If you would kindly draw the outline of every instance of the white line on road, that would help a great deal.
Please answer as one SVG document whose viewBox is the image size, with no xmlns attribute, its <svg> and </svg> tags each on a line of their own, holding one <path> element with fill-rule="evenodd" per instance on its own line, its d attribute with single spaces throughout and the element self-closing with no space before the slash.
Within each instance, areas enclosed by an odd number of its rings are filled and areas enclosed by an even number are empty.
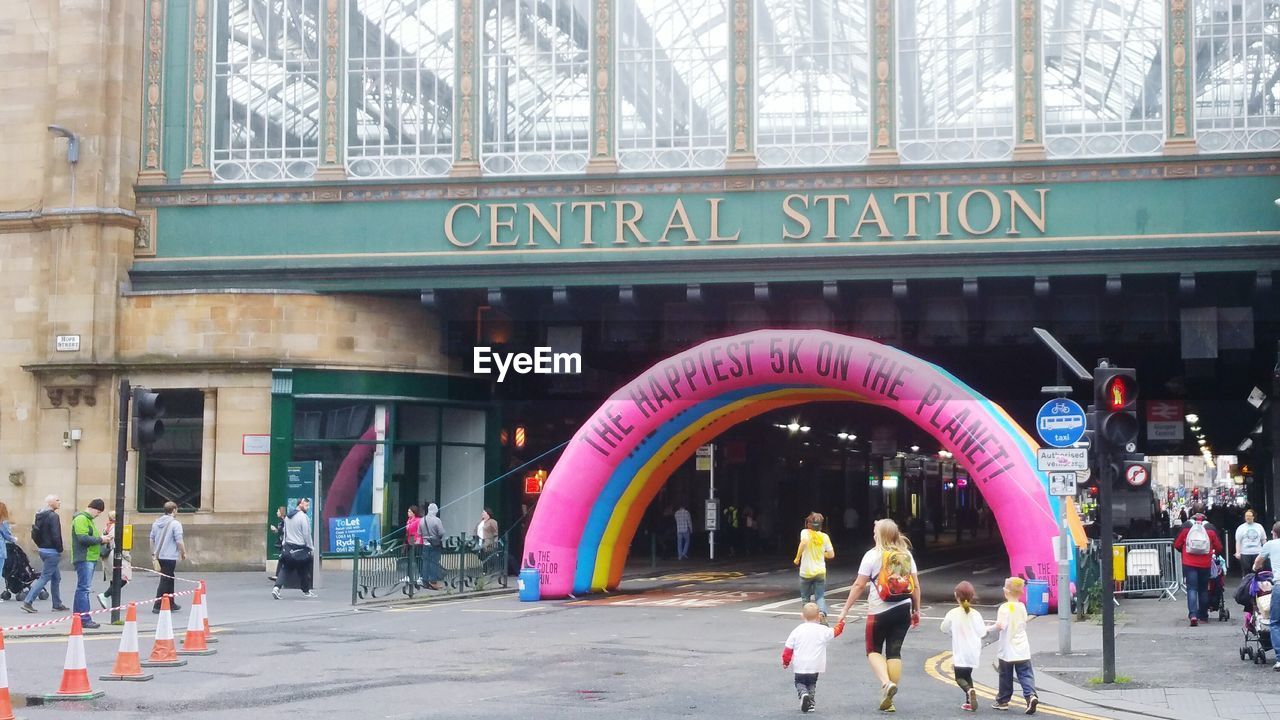
<svg viewBox="0 0 1280 720">
<path fill-rule="evenodd" d="M 800 599 L 796 597 L 772 602 L 764 605 L 743 609 L 742 612 L 747 612 L 768 614 L 801 616 L 800 611 L 786 611 L 777 609 L 787 606 L 800 603 Z M 973 560 L 963 560 L 947 564 L 920 570 L 917 575 L 925 575 L 937 571 L 971 563 Z M 825 592 L 826 597 L 833 597 L 841 593 L 846 593 L 852 588 L 853 584 L 830 589 Z M 941 617 L 937 618 L 922 615 L 922 619 L 932 619 L 941 620 Z M 843 606 L 842 601 L 834 601 L 833 605 Z M 927 610 L 927 606 L 921 609 Z"/>
<path fill-rule="evenodd" d="M 517 609 L 497 609 L 475 608 L 464 608 L 460 612 L 484 613 L 492 613 L 515 614 L 537 611 L 550 610 L 549 606 L 533 606 Z"/>
</svg>

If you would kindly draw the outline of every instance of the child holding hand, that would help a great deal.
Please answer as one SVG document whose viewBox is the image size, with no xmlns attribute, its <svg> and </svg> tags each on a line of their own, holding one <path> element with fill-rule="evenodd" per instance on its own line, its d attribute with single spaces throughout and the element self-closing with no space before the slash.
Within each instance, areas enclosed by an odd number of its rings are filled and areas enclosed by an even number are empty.
<svg viewBox="0 0 1280 720">
<path fill-rule="evenodd" d="M 947 613 L 941 624 L 942 632 L 952 635 L 952 650 L 955 681 L 965 694 L 965 702 L 960 706 L 963 711 L 976 712 L 977 697 L 972 678 L 972 673 L 979 661 L 983 638 L 987 633 L 987 628 L 979 612 L 970 607 L 977 595 L 971 583 L 962 581 L 955 587 L 954 594 L 958 606 Z"/>
<path fill-rule="evenodd" d="M 1003 589 L 1005 600 L 998 612 L 996 622 L 988 628 L 1000 631 L 998 659 L 999 689 L 993 708 L 1004 711 L 1008 710 L 1013 691 L 1013 679 L 1015 672 L 1026 702 L 1025 714 L 1032 715 L 1036 713 L 1038 698 L 1036 694 L 1029 642 L 1026 630 L 1029 615 L 1021 599 L 1026 582 L 1021 577 L 1009 577 L 1005 582 Z"/>
<path fill-rule="evenodd" d="M 820 623 L 820 613 L 817 603 L 809 602 L 802 607 L 803 622 L 792 631 L 787 639 L 782 652 L 782 664 L 784 668 L 793 667 L 794 685 L 801 703 L 800 708 L 802 712 L 813 712 L 816 708 L 816 685 L 818 677 L 826 668 L 826 651 L 828 643 L 843 632 L 844 622 L 838 623 L 834 629 Z"/>
</svg>

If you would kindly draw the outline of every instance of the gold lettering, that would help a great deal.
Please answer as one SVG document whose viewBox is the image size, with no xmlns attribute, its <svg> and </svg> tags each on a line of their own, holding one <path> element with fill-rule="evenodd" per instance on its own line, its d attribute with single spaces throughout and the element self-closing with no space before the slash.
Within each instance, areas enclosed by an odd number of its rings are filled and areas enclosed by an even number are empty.
<svg viewBox="0 0 1280 720">
<path fill-rule="evenodd" d="M 740 229 L 731 236 L 721 236 L 720 232 L 719 213 L 719 208 L 722 198 L 708 198 L 708 202 L 710 206 L 710 225 L 709 242 L 734 242 L 738 241 L 741 231 Z"/>
<path fill-rule="evenodd" d="M 556 202 L 551 204 L 555 211 L 555 222 L 554 227 L 534 203 L 525 203 L 525 208 L 529 215 L 528 232 L 528 241 L 527 246 L 536 246 L 535 233 L 535 221 L 540 225 L 549 237 L 557 246 L 561 245 L 562 206 L 564 202 Z"/>
<path fill-rule="evenodd" d="M 826 232 L 823 237 L 823 239 L 833 240 L 838 238 L 835 228 L 836 220 L 836 202 L 842 202 L 847 205 L 850 203 L 848 195 L 816 195 L 813 200 L 815 205 L 821 202 L 825 202 L 827 206 L 826 214 L 827 218 Z"/>
<path fill-rule="evenodd" d="M 1035 214 L 1027 202 L 1017 191 L 1005 190 L 1011 201 L 1011 211 L 1009 235 L 1017 235 L 1021 233 L 1017 228 L 1016 223 L 1019 209 L 1023 212 L 1036 228 L 1043 234 L 1046 228 L 1046 203 L 1047 187 L 1035 190 L 1039 196 L 1039 215 Z"/>
<path fill-rule="evenodd" d="M 924 199 L 926 203 L 931 199 L 928 192 L 909 192 L 907 193 L 896 193 L 893 198 L 894 205 L 901 199 L 905 198 L 907 201 L 908 221 L 907 232 L 904 238 L 918 238 L 917 225 L 917 199 Z"/>
<path fill-rule="evenodd" d="M 678 198 L 675 202 L 673 209 L 661 237 L 658 242 L 663 243 L 669 242 L 669 233 L 674 229 L 683 231 L 685 235 L 684 242 L 695 243 L 699 242 L 688 216 L 682 200 Z"/>
<path fill-rule="evenodd" d="M 988 190 L 980 189 L 970 191 L 963 195 L 959 203 L 958 210 L 959 223 L 964 230 L 971 235 L 983 235 L 991 232 L 997 225 L 1001 218 L 1001 206 L 996 195 Z M 981 230 L 976 230 L 968 223 L 968 204 L 971 198 L 979 193 L 989 200 L 991 207 L 991 219 L 989 225 Z"/>
<path fill-rule="evenodd" d="M 873 222 L 878 226 L 878 237 L 892 237 L 890 233 L 875 195 L 873 193 L 869 193 L 858 223 L 850 238 L 860 238 L 863 225 Z M 874 219 L 868 219 L 868 214 L 872 215 Z"/>
<path fill-rule="evenodd" d="M 936 192 L 935 195 L 939 200 L 940 220 L 940 227 L 938 237 L 948 237 L 952 235 L 949 226 L 949 207 L 948 203 L 949 197 L 953 193 L 949 192 Z"/>
<path fill-rule="evenodd" d="M 473 211 L 478 219 L 480 218 L 480 208 L 478 204 L 472 203 L 459 203 L 452 206 L 448 212 L 445 219 L 445 232 L 448 242 L 454 246 L 464 248 L 473 246 L 480 238 L 480 231 L 477 230 L 476 235 L 471 241 L 466 243 L 459 241 L 456 235 L 454 226 L 456 214 L 463 208 L 467 208 Z"/>
<path fill-rule="evenodd" d="M 488 247 L 515 247 L 519 241 L 519 235 L 515 234 L 511 241 L 503 242 L 498 239 L 498 230 L 504 228 L 510 230 L 514 230 L 515 216 L 518 207 L 513 203 L 496 203 L 488 206 L 490 217 L 490 234 Z M 500 218 L 500 211 L 508 210 L 513 214 L 507 219 Z"/>
<path fill-rule="evenodd" d="M 649 242 L 635 224 L 643 217 L 643 208 L 638 202 L 629 200 L 613 201 L 615 214 L 615 245 L 623 245 L 627 244 L 625 233 L 628 229 L 636 238 L 639 243 L 645 244 Z M 631 218 L 626 218 L 626 210 L 629 206 L 635 213 Z"/>
<path fill-rule="evenodd" d="M 571 204 L 571 213 L 580 208 L 584 210 L 584 226 L 582 246 L 594 246 L 593 237 L 593 213 L 595 209 L 605 210 L 605 202 L 601 201 L 578 201 Z"/>
<path fill-rule="evenodd" d="M 811 223 L 806 216 L 791 205 L 793 200 L 800 200 L 807 209 L 809 205 L 809 199 L 807 195 L 791 194 L 784 198 L 783 208 L 784 216 L 800 224 L 800 233 L 792 233 L 783 225 L 783 240 L 798 240 L 807 238 L 811 230 Z"/>
</svg>

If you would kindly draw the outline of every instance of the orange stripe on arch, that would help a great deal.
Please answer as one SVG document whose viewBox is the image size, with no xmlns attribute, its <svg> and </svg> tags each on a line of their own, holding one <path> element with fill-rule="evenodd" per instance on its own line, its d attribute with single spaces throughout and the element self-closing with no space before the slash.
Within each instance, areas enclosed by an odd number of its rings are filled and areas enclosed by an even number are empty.
<svg viewBox="0 0 1280 720">
<path fill-rule="evenodd" d="M 656 465 L 647 464 L 635 477 L 614 513 L 625 513 L 613 536 L 611 552 L 597 554 L 597 563 L 603 558 L 608 562 L 606 587 L 593 587 L 594 590 L 614 589 L 619 585 L 631 543 L 645 512 L 672 472 L 688 459 L 698 447 L 739 423 L 776 409 L 810 402 L 863 401 L 862 397 L 851 392 L 822 389 L 791 389 L 750 397 L 689 422 L 689 426 L 701 426 L 690 435 L 678 434 L 655 452 L 655 459 L 661 458 Z M 600 575 L 598 567 L 593 576 L 593 585 L 597 585 Z M 602 545 L 610 544 L 610 533 L 606 532 Z M 615 526 L 616 514 L 609 524 Z M 635 487 L 630 503 L 626 496 L 632 494 Z"/>
</svg>

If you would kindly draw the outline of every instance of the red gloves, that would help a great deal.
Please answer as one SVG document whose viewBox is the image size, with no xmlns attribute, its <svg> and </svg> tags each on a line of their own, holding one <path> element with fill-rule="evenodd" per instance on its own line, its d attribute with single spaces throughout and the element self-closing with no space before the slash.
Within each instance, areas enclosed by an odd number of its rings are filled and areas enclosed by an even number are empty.
<svg viewBox="0 0 1280 720">
<path fill-rule="evenodd" d="M 836 625 L 834 629 L 834 637 L 837 638 L 843 633 L 845 626 L 845 620 L 840 620 Z"/>
<path fill-rule="evenodd" d="M 782 655 L 782 667 L 787 668 L 790 664 L 793 657 L 793 648 L 783 648 Z"/>
</svg>

